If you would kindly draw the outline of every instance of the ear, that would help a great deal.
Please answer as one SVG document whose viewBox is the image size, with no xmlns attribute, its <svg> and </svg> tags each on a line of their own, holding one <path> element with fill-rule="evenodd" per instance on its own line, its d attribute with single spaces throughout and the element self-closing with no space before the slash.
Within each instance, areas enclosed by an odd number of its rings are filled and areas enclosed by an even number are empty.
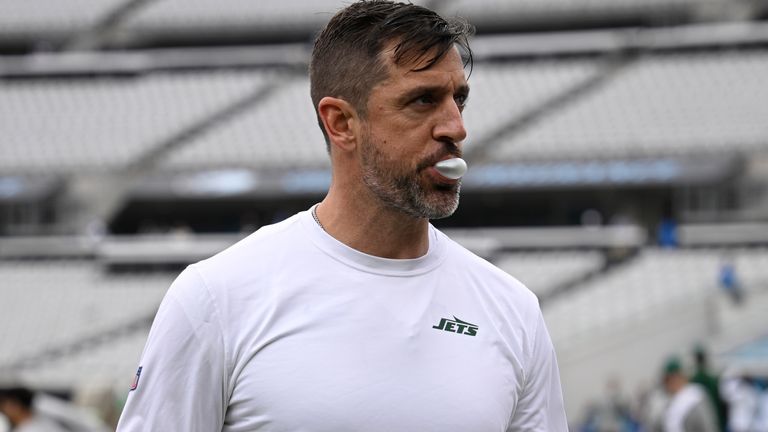
<svg viewBox="0 0 768 432">
<path fill-rule="evenodd" d="M 356 110 L 346 101 L 342 99 L 331 97 L 323 97 L 318 104 L 318 114 L 323 123 L 326 132 L 332 145 L 347 151 L 354 149 L 357 143 L 356 124 L 358 120 L 358 116 Z"/>
</svg>

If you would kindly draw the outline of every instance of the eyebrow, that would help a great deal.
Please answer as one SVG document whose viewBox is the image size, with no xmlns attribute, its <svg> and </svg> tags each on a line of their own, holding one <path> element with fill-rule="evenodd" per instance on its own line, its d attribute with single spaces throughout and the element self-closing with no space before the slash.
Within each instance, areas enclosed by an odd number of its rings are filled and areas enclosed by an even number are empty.
<svg viewBox="0 0 768 432">
<path fill-rule="evenodd" d="M 421 95 L 426 94 L 441 94 L 446 92 L 446 86 L 428 85 L 423 86 L 419 86 L 409 90 L 403 95 L 402 100 L 409 101 Z M 465 96 L 469 96 L 470 88 L 468 84 L 463 84 L 458 87 L 454 93 L 454 95 Z"/>
</svg>

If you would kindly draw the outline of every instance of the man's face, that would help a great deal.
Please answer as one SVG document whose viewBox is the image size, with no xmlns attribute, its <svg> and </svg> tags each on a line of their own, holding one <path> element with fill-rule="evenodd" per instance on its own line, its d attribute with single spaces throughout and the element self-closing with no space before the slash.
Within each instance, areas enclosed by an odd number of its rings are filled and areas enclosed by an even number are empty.
<svg viewBox="0 0 768 432">
<path fill-rule="evenodd" d="M 389 66 L 389 78 L 374 87 L 369 96 L 360 153 L 363 182 L 383 204 L 416 218 L 438 219 L 450 216 L 458 207 L 460 181 L 449 179 L 439 174 L 433 165 L 439 161 L 461 155 L 461 142 L 466 136 L 462 116 L 462 111 L 469 91 L 461 58 L 457 50 L 453 48 L 427 70 L 417 70 L 426 63 L 395 66 L 391 59 L 391 50 L 383 54 Z"/>
<path fill-rule="evenodd" d="M 3 416 L 15 426 L 14 421 L 19 411 L 19 405 L 12 400 L 4 398 L 0 398 L 0 416 Z"/>
<path fill-rule="evenodd" d="M 673 395 L 677 393 L 686 383 L 686 379 L 684 377 L 681 373 L 673 373 L 665 376 L 663 380 L 664 388 L 667 393 Z"/>
</svg>

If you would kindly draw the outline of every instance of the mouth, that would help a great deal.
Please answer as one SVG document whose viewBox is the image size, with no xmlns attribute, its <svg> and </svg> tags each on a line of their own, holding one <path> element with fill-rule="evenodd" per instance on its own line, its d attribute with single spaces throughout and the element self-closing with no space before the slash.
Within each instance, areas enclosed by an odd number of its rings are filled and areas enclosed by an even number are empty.
<svg viewBox="0 0 768 432">
<path fill-rule="evenodd" d="M 421 174 L 424 170 L 433 188 L 440 191 L 453 192 L 457 189 L 461 179 L 460 177 L 454 178 L 444 175 L 436 168 L 437 164 L 443 161 L 456 158 L 461 158 L 462 154 L 461 150 L 456 147 L 451 148 L 445 148 L 425 158 L 417 167 L 417 172 Z"/>
<path fill-rule="evenodd" d="M 450 149 L 452 150 L 438 152 L 426 158 L 418 165 L 417 170 L 419 172 L 433 167 L 440 162 L 450 159 L 462 157 L 462 152 L 458 149 Z"/>
<path fill-rule="evenodd" d="M 433 184 L 436 189 L 449 191 L 454 189 L 461 182 L 461 178 L 452 179 L 441 174 L 433 165 L 426 170 L 428 174 L 431 179 Z"/>
<path fill-rule="evenodd" d="M 456 180 L 463 177 L 467 170 L 467 164 L 463 159 L 459 158 L 451 158 L 439 162 L 434 166 L 437 171 L 443 176 L 447 178 Z"/>
</svg>

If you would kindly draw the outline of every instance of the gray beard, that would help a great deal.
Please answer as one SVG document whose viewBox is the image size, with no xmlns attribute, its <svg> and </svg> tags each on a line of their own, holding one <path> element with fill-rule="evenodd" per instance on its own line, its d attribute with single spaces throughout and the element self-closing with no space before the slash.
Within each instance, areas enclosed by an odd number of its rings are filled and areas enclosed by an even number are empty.
<svg viewBox="0 0 768 432">
<path fill-rule="evenodd" d="M 362 157 L 362 179 L 367 188 L 384 204 L 414 218 L 441 219 L 452 215 L 458 207 L 460 191 L 460 183 L 455 185 L 439 187 L 432 191 L 425 191 L 419 183 L 418 173 L 395 175 L 384 167 L 385 160 L 383 156 L 369 139 L 365 139 Z"/>
</svg>

